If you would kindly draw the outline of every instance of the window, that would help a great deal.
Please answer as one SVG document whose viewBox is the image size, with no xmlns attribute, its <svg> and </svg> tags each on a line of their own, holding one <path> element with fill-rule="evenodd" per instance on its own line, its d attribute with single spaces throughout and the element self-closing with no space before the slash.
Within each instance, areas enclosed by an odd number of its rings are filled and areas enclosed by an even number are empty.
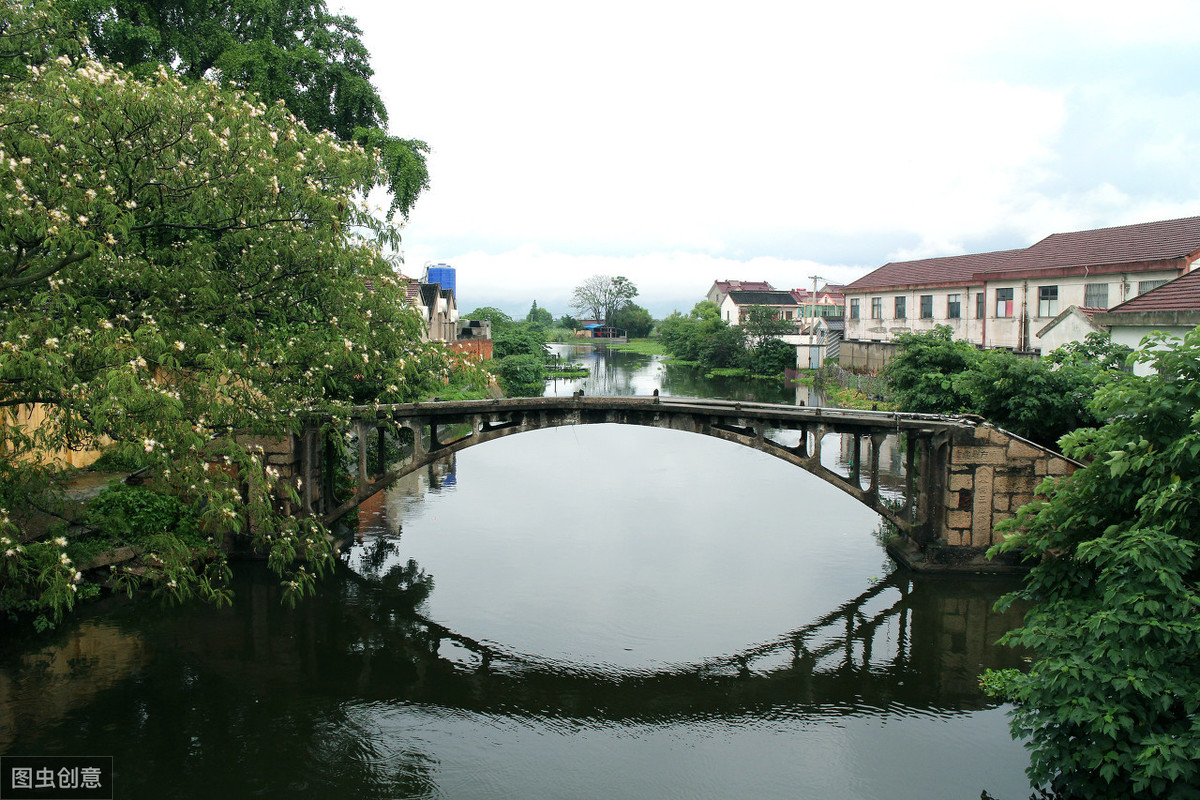
<svg viewBox="0 0 1200 800">
<path fill-rule="evenodd" d="M 1058 299 L 1058 286 L 1040 286 L 1038 289 L 1038 317 L 1052 317 L 1057 315 Z"/>
<path fill-rule="evenodd" d="M 858 298 L 852 298 L 850 301 L 850 319 L 855 320 L 860 319 L 860 307 Z"/>
<path fill-rule="evenodd" d="M 976 294 L 976 308 L 975 315 L 977 319 L 983 319 L 986 314 L 986 293 L 982 291 Z"/>
<path fill-rule="evenodd" d="M 920 317 L 924 319 L 933 318 L 933 295 L 920 295 Z"/>
<path fill-rule="evenodd" d="M 996 317 L 1013 317 L 1013 309 L 1014 289 L 1010 288 L 996 290 Z"/>
<path fill-rule="evenodd" d="M 906 296 L 897 296 L 895 299 L 895 319 L 906 319 Z"/>
<path fill-rule="evenodd" d="M 1090 283 L 1085 285 L 1085 295 L 1084 306 L 1088 308 L 1097 308 L 1108 309 L 1108 283 Z"/>
<path fill-rule="evenodd" d="M 871 300 L 871 319 L 882 319 L 882 297 L 873 297 Z"/>
<path fill-rule="evenodd" d="M 790 321 L 793 317 L 793 312 L 790 310 L 785 310 L 784 313 L 784 318 Z"/>
<path fill-rule="evenodd" d="M 1138 281 L 1138 294 L 1139 296 L 1148 292 L 1168 282 L 1168 279 L 1163 279 L 1157 280 Z"/>
<path fill-rule="evenodd" d="M 947 315 L 949 319 L 957 319 L 961 318 L 961 295 L 957 294 L 949 294 L 947 300 Z"/>
</svg>

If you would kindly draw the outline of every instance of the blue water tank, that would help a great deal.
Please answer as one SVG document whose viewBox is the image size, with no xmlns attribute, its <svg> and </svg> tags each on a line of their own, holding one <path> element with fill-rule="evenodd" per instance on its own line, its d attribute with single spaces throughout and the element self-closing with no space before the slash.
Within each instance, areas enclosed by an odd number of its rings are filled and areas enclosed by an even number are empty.
<svg viewBox="0 0 1200 800">
<path fill-rule="evenodd" d="M 427 269 L 427 283 L 439 283 L 442 289 L 448 289 L 452 290 L 457 298 L 455 268 L 445 264 L 438 264 Z"/>
</svg>

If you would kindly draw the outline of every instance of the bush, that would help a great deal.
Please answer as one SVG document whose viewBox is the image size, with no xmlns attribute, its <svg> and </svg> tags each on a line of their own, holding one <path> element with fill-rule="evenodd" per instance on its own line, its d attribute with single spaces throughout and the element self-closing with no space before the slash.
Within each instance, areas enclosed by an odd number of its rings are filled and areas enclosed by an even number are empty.
<svg viewBox="0 0 1200 800">
<path fill-rule="evenodd" d="M 493 369 L 505 394 L 510 397 L 540 397 L 545 391 L 545 380 L 544 357 L 537 355 L 512 355 L 501 359 L 494 364 Z"/>
<path fill-rule="evenodd" d="M 1200 559 L 1200 335 L 1198 328 L 1179 344 L 1158 334 L 1138 356 L 1158 373 L 1145 378 L 1122 374 L 1098 390 L 1088 409 L 1108 424 L 1066 435 L 1063 440 L 1065 454 L 1090 463 L 1067 478 L 1046 482 L 1040 489 L 1046 500 L 1028 505 L 1004 525 L 1010 536 L 992 552 L 1022 552 L 1034 565 L 1022 589 L 1005 600 L 1024 599 L 1034 604 L 1021 627 L 1004 636 L 1005 643 L 1033 649 L 1037 655 L 1027 674 L 1011 671 L 988 674 L 984 686 L 1015 704 L 1011 725 L 1014 736 L 1029 740 L 1031 779 L 1068 798 L 1196 798 L 1200 794 Z"/>
</svg>

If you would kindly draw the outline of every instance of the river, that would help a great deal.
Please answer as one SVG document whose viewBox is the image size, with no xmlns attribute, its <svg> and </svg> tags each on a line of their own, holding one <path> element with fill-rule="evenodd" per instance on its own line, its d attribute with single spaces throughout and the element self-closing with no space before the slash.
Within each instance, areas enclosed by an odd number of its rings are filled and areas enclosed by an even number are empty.
<svg viewBox="0 0 1200 800">
<path fill-rule="evenodd" d="M 619 798 L 933 798 L 1028 798 L 1025 752 L 1008 736 L 1005 712 L 977 690 L 979 670 L 1020 664 L 1020 655 L 993 643 L 1018 617 L 994 614 L 990 605 L 1013 585 L 996 579 L 922 577 L 896 571 L 877 540 L 879 517 L 806 472 L 746 447 L 675 431 L 604 424 L 535 431 L 471 448 L 408 478 L 361 509 L 356 540 L 316 597 L 291 610 L 281 605 L 275 580 L 258 564 L 238 565 L 234 608 L 163 608 L 150 600 L 105 600 L 50 634 L 9 636 L 0 655 L 0 755 L 112 755 L 118 797 Z M 646 356 L 562 349 L 562 355 L 589 363 L 589 379 L 551 383 L 546 392 L 701 394 L 785 403 L 815 399 L 771 384 L 718 383 Z"/>
</svg>

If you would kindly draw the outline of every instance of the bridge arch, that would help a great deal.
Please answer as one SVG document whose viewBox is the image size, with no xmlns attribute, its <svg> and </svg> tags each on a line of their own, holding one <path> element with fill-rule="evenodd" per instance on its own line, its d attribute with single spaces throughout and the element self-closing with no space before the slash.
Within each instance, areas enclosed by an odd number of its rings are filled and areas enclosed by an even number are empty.
<svg viewBox="0 0 1200 800">
<path fill-rule="evenodd" d="M 801 468 L 843 491 L 893 524 L 902 535 L 888 550 L 908 566 L 994 571 L 1012 566 L 985 561 L 982 554 L 996 541 L 994 525 L 1031 499 L 1044 476 L 1069 474 L 1079 464 L 976 419 L 891 412 L 846 410 L 668 397 L 585 397 L 579 393 L 569 398 L 554 397 L 420 403 L 357 408 L 338 420 L 313 416 L 287 452 L 274 457 L 285 479 L 301 478 L 301 513 L 316 515 L 331 524 L 374 493 L 385 489 L 401 477 L 455 452 L 521 432 L 571 425 L 612 423 L 655 427 L 707 435 L 764 452 Z M 880 444 L 896 433 L 905 436 L 905 480 L 901 505 L 885 502 L 880 490 Z M 331 428 L 352 433 L 357 442 L 357 489 L 351 498 L 334 503 L 334 470 L 341 438 L 327 435 Z M 854 454 L 847 477 L 825 467 L 821 457 L 821 441 L 830 433 L 852 435 Z M 386 442 L 401 431 L 410 431 L 414 452 L 400 465 L 386 463 Z M 767 435 L 774 430 L 800 433 L 793 445 Z M 368 463 L 368 441 L 377 441 L 377 463 Z"/>
</svg>

